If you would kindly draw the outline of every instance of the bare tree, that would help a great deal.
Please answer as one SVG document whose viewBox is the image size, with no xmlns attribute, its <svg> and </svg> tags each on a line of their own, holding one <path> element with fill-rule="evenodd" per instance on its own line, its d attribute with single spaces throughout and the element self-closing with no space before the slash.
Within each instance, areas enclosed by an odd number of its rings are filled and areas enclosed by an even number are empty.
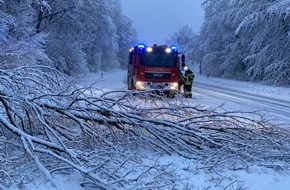
<svg viewBox="0 0 290 190">
<path fill-rule="evenodd" d="M 18 68 L 13 70 L 0 70 L 0 113 L 0 147 L 4 150 L 0 155 L 0 184 L 8 186 L 28 177 L 20 172 L 32 164 L 51 181 L 54 182 L 54 173 L 59 172 L 70 172 L 77 169 L 87 179 L 82 185 L 92 185 L 102 189 L 136 189 L 157 187 L 162 188 L 173 188 L 176 181 L 181 180 L 168 165 L 161 165 L 156 162 L 152 164 L 144 163 L 144 159 L 148 153 L 178 155 L 203 163 L 207 166 L 212 168 L 228 166 L 234 169 L 241 166 L 246 167 L 252 164 L 262 165 L 275 168 L 289 168 L 290 153 L 289 142 L 290 133 L 288 129 L 283 129 L 265 122 L 258 113 L 222 112 L 217 109 L 206 109 L 200 106 L 192 106 L 180 97 L 170 99 L 147 92 L 138 92 L 118 91 L 104 92 L 96 88 L 78 88 L 63 75 L 51 68 L 30 66 Z"/>
</svg>

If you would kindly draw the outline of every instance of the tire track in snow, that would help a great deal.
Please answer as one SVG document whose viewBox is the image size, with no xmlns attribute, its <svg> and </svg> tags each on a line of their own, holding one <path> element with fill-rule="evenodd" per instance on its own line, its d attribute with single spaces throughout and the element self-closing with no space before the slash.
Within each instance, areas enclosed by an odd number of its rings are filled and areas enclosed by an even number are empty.
<svg viewBox="0 0 290 190">
<path fill-rule="evenodd" d="M 273 98 L 263 96 L 249 93 L 231 89 L 209 85 L 204 84 L 196 82 L 195 82 L 193 86 L 193 91 L 195 91 L 203 95 L 209 96 L 220 99 L 221 98 L 224 100 L 236 103 L 244 106 L 253 108 L 258 110 L 262 110 L 269 113 L 277 116 L 288 121 L 290 121 L 290 103 L 289 101 L 281 100 Z"/>
</svg>

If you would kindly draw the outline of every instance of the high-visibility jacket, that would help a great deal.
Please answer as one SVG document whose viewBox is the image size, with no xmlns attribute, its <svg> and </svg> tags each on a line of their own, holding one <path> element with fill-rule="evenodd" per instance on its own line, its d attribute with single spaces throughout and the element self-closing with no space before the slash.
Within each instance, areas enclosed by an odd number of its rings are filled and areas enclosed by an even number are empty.
<svg viewBox="0 0 290 190">
<path fill-rule="evenodd" d="M 194 79 L 194 75 L 192 71 L 191 70 L 187 70 L 187 72 L 186 70 L 183 76 L 183 79 L 184 85 L 192 85 Z"/>
</svg>

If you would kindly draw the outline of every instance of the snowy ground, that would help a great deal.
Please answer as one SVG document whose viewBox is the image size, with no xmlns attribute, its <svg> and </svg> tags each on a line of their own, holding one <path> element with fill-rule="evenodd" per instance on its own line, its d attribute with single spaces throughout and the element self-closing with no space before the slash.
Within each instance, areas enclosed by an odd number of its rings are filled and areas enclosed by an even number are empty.
<svg viewBox="0 0 290 190">
<path fill-rule="evenodd" d="M 229 111 L 235 111 L 239 110 L 246 111 L 258 111 L 262 114 L 269 120 L 274 123 L 280 123 L 278 124 L 286 123 L 290 123 L 290 108 L 290 92 L 289 88 L 278 87 L 274 87 L 263 85 L 259 85 L 254 83 L 237 81 L 230 81 L 222 79 L 214 78 L 207 78 L 203 76 L 198 75 L 195 82 L 193 86 L 193 92 L 194 98 L 196 102 L 200 102 L 204 105 L 213 106 L 218 106 L 223 104 L 223 108 Z"/>
<path fill-rule="evenodd" d="M 176 156 L 165 156 L 159 157 L 152 155 L 153 156 L 148 156 L 147 161 L 151 160 L 162 164 L 171 163 L 172 171 L 178 174 L 184 179 L 175 189 L 195 189 L 199 190 L 208 189 L 227 189 L 238 190 L 236 189 L 259 190 L 286 190 L 290 189 L 290 171 L 277 171 L 263 167 L 251 166 L 246 169 L 232 171 L 226 168 L 222 171 L 210 171 L 205 169 L 203 165 L 197 164 L 190 160 Z M 207 78 L 200 76 L 196 76 L 196 81 L 215 85 L 218 84 L 222 84 L 228 88 L 236 89 L 271 97 L 282 98 L 280 99 L 290 100 L 290 89 L 266 86 L 251 83 L 231 81 L 212 78 Z M 58 175 L 54 177 L 57 179 L 57 187 L 52 187 L 51 184 L 45 181 L 41 178 L 37 178 L 28 185 L 26 185 L 19 189 L 35 190 L 33 189 L 50 190 L 59 189 L 82 190 L 95 189 L 88 187 L 83 187 L 80 185 L 84 179 L 77 172 L 68 176 L 64 175 Z M 80 80 L 81 84 L 90 84 L 96 81 L 95 86 L 105 91 L 110 90 L 125 90 L 126 71 L 116 71 L 109 73 L 104 73 L 102 78 L 101 74 L 91 75 L 84 77 Z M 9 190 L 15 190 L 18 188 L 9 188 Z M 199 98 L 199 104 L 203 103 Z M 191 103 L 195 102 L 194 97 Z"/>
<path fill-rule="evenodd" d="M 276 98 L 278 99 L 290 101 L 290 88 L 280 87 L 274 87 L 266 85 L 262 85 L 254 83 L 249 82 L 237 81 L 230 81 L 228 80 L 211 77 L 208 78 L 204 76 L 196 75 L 195 80 L 201 83 L 217 86 L 222 86 L 231 89 L 245 92 L 255 94 L 272 98 Z"/>
</svg>

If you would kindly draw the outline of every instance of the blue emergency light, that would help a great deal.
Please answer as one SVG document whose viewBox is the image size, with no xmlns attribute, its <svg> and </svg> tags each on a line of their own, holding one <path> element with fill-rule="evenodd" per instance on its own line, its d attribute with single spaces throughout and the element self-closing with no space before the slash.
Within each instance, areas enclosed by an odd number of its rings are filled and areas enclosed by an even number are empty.
<svg viewBox="0 0 290 190">
<path fill-rule="evenodd" d="M 177 46 L 173 45 L 172 44 L 171 48 L 173 51 L 177 51 L 178 50 Z"/>
<path fill-rule="evenodd" d="M 139 44 L 136 46 L 140 49 L 144 49 L 145 47 L 145 45 L 143 44 Z"/>
</svg>

